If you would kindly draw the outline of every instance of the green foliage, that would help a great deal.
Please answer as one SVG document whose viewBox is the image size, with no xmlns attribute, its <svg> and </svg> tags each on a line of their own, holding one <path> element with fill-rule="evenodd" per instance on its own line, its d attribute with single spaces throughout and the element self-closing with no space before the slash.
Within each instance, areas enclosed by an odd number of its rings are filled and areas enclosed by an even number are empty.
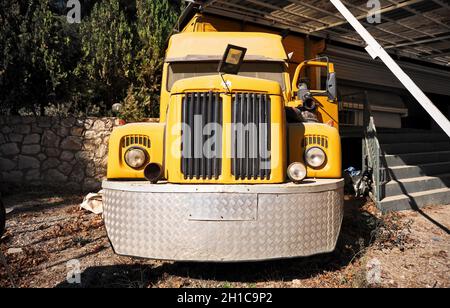
<svg viewBox="0 0 450 308">
<path fill-rule="evenodd" d="M 182 8 L 180 1 L 156 0 L 136 0 L 136 30 L 139 41 L 137 42 L 136 73 L 136 83 L 140 93 L 137 97 L 145 107 L 149 116 L 156 117 L 159 115 L 159 97 L 164 55 L 167 41 L 171 34 Z"/>
<path fill-rule="evenodd" d="M 0 33 L 0 50 L 3 55 L 0 64 L 0 95 L 1 111 L 6 109 L 15 114 L 22 110 L 26 112 L 38 114 L 43 112 L 45 106 L 58 98 L 65 99 L 68 92 L 70 75 L 73 68 L 66 60 L 72 54 L 72 35 L 65 29 L 63 19 L 55 17 L 50 10 L 49 0 L 37 1 L 25 1 L 12 0 L 0 3 L 0 24 L 5 28 Z"/>
<path fill-rule="evenodd" d="M 81 25 L 72 25 L 67 23 L 65 13 L 65 2 L 57 0 L 9 0 L 0 2 L 0 53 L 0 113 L 69 114 L 77 115 L 82 114 L 107 114 L 114 103 L 124 102 L 124 117 L 135 120 L 158 115 L 160 87 L 164 53 L 167 40 L 182 8 L 181 0 L 82 0 L 83 19 Z"/>
<path fill-rule="evenodd" d="M 129 122 L 140 122 L 144 120 L 148 116 L 148 112 L 146 112 L 146 106 L 148 106 L 150 100 L 150 96 L 146 93 L 144 89 L 137 89 L 132 85 L 127 92 L 127 96 L 124 101 L 122 109 L 118 117 Z"/>
<path fill-rule="evenodd" d="M 98 104 L 106 109 L 110 108 L 113 104 L 121 101 L 125 95 L 130 82 L 134 79 L 133 64 L 133 35 L 132 30 L 125 17 L 124 13 L 121 9 L 118 0 L 105 0 L 95 5 L 89 18 L 83 22 L 80 29 L 80 33 L 82 53 L 82 58 L 75 72 L 80 81 L 79 93 L 81 93 L 83 100 L 89 104 Z"/>
</svg>

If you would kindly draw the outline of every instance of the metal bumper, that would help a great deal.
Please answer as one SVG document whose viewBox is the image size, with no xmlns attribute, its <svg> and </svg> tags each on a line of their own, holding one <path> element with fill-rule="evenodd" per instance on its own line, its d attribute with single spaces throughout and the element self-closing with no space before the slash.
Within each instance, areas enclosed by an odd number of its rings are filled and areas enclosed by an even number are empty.
<svg viewBox="0 0 450 308">
<path fill-rule="evenodd" d="M 344 184 L 342 180 L 313 180 L 301 185 L 288 184 L 278 185 L 238 185 L 234 186 L 210 185 L 183 185 L 161 184 L 155 185 L 139 182 L 119 182 L 107 181 L 103 183 L 104 193 L 104 216 L 107 232 L 116 254 L 162 260 L 224 262 L 251 261 L 288 258 L 312 255 L 334 251 L 339 234 L 343 217 L 343 188 Z"/>
</svg>

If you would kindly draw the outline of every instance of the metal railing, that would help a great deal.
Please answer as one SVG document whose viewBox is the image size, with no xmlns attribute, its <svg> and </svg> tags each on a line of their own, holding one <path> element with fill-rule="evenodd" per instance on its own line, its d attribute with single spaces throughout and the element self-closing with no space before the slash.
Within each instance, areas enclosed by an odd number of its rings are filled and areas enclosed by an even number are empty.
<svg viewBox="0 0 450 308">
<path fill-rule="evenodd" d="M 371 182 L 366 184 L 370 185 L 370 196 L 379 208 L 381 202 L 385 197 L 385 185 L 389 180 L 388 170 L 384 154 L 381 147 L 378 137 L 377 129 L 369 98 L 369 93 L 366 91 L 361 93 L 348 94 L 341 97 L 343 102 L 345 98 L 362 98 L 364 103 L 363 116 L 363 124 L 362 128 L 363 132 L 362 146 L 363 172 L 367 177 L 371 179 Z"/>
<path fill-rule="evenodd" d="M 364 125 L 363 154 L 364 166 L 366 170 L 372 173 L 373 185 L 371 195 L 372 200 L 380 207 L 380 202 L 386 197 L 385 192 L 385 185 L 389 180 L 388 166 L 387 165 L 384 153 L 381 147 L 378 136 L 377 129 L 368 94 L 366 90 L 364 93 Z"/>
</svg>

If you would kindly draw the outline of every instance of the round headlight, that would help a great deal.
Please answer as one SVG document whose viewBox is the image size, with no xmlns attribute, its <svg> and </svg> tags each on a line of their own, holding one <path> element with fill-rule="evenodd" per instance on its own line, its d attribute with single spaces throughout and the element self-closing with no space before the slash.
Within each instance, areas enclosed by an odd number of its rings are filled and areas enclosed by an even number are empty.
<svg viewBox="0 0 450 308">
<path fill-rule="evenodd" d="M 143 167 L 146 163 L 148 159 L 147 154 L 144 149 L 138 148 L 131 148 L 126 152 L 125 157 L 125 161 L 128 166 L 134 169 L 139 169 Z"/>
<path fill-rule="evenodd" d="M 321 149 L 317 147 L 315 147 L 306 151 L 305 158 L 306 163 L 311 167 L 314 168 L 318 168 L 323 166 L 326 160 L 326 156 L 325 152 Z"/>
<path fill-rule="evenodd" d="M 295 183 L 299 183 L 305 179 L 307 175 L 307 170 L 305 166 L 301 163 L 293 163 L 289 166 L 288 171 L 288 175 L 291 181 L 292 181 Z"/>
</svg>

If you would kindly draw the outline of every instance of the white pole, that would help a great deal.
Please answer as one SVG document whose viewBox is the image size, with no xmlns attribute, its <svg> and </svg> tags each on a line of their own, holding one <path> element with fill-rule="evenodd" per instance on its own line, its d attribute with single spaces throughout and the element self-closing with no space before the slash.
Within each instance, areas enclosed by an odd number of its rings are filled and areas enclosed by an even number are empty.
<svg viewBox="0 0 450 308">
<path fill-rule="evenodd" d="M 376 40 L 364 27 L 340 0 L 330 0 L 333 4 L 364 40 L 367 44 L 366 50 L 373 59 L 380 58 L 384 63 L 422 106 L 450 138 L 450 122 L 425 94 L 394 60 Z"/>
</svg>

